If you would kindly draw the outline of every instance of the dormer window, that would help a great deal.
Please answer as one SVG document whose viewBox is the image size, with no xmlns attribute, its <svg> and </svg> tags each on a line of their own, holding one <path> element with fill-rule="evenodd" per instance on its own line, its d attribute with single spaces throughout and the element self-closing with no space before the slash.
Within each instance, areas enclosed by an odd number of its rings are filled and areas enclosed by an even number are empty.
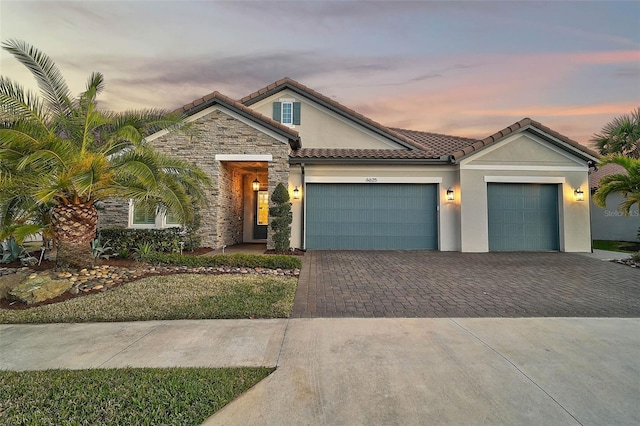
<svg viewBox="0 0 640 426">
<path fill-rule="evenodd" d="M 301 107 L 301 103 L 290 100 L 284 100 L 273 103 L 273 119 L 285 125 L 289 126 L 300 125 Z"/>
</svg>

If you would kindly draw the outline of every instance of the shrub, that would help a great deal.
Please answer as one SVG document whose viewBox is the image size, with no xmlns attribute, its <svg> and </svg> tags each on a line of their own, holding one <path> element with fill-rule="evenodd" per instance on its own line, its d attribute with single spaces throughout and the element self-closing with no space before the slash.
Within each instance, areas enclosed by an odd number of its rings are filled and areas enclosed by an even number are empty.
<svg viewBox="0 0 640 426">
<path fill-rule="evenodd" d="M 276 251 L 283 252 L 289 249 L 290 245 L 290 241 L 292 217 L 290 198 L 287 189 L 283 183 L 279 183 L 273 192 L 271 200 L 275 203 L 275 206 L 269 208 L 269 214 L 272 218 L 271 222 L 271 226 L 274 231 L 273 238 L 274 247 Z"/>
<path fill-rule="evenodd" d="M 168 252 L 179 252 L 180 248 L 180 243 L 183 239 L 182 229 L 178 227 L 173 228 L 155 229 L 133 229 L 113 228 L 103 229 L 99 231 L 100 239 L 110 241 L 111 248 L 114 252 L 118 253 L 127 251 L 131 252 L 134 248 L 149 245 L 153 251 Z"/>
<path fill-rule="evenodd" d="M 170 254 L 166 253 L 153 252 L 142 257 L 142 260 L 154 264 L 174 265 L 178 266 L 199 267 L 241 267 L 279 269 L 294 269 L 302 267 L 300 259 L 293 256 L 281 255 L 262 255 L 244 254 L 240 253 L 228 255 L 205 256 L 183 255 L 175 253 Z"/>
</svg>

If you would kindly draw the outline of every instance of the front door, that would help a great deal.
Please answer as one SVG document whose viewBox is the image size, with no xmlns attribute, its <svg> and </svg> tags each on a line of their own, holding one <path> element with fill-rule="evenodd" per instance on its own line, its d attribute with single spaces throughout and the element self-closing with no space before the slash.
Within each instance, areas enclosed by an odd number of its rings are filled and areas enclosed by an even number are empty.
<svg viewBox="0 0 640 426">
<path fill-rule="evenodd" d="M 254 239 L 267 239 L 268 221 L 268 191 L 255 191 L 255 211 L 256 213 L 254 217 Z"/>
</svg>

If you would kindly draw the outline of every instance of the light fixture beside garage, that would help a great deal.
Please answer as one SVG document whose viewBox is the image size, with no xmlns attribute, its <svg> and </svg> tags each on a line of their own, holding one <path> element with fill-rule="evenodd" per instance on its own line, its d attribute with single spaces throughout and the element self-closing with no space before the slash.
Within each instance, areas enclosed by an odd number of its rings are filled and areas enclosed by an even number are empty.
<svg viewBox="0 0 640 426">
<path fill-rule="evenodd" d="M 446 192 L 446 197 L 447 201 L 453 201 L 454 199 L 454 191 L 452 188 L 448 188 Z"/>
<path fill-rule="evenodd" d="M 574 190 L 574 197 L 576 201 L 584 201 L 584 194 L 583 190 L 579 187 Z"/>
<path fill-rule="evenodd" d="M 298 187 L 299 186 L 296 186 L 293 191 L 293 198 L 297 200 L 300 199 L 300 191 Z"/>
</svg>

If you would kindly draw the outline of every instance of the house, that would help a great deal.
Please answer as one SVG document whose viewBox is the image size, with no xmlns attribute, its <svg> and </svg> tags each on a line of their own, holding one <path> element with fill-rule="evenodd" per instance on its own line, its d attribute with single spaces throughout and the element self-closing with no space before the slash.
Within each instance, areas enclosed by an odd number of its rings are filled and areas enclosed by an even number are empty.
<svg viewBox="0 0 640 426">
<path fill-rule="evenodd" d="M 619 193 L 613 193 L 607 199 L 606 208 L 597 207 L 591 198 L 591 214 L 592 234 L 593 240 L 634 241 L 640 239 L 640 214 L 637 204 L 630 209 L 629 215 L 626 217 L 618 207 L 624 200 L 623 196 Z M 610 163 L 598 168 L 589 175 L 590 183 L 590 189 L 592 194 L 598 189 L 601 179 L 612 174 L 627 174 L 626 170 L 618 164 Z"/>
<path fill-rule="evenodd" d="M 311 249 L 428 249 L 470 252 L 505 251 L 551 251 L 586 252 L 591 250 L 588 179 L 589 165 L 596 161 L 599 154 L 527 117 L 481 140 L 396 128 L 389 128 L 287 77 L 236 101 L 215 91 L 178 109 L 192 120 L 197 136 L 163 132 L 150 136 L 150 143 L 165 152 L 191 160 L 212 176 L 215 184 L 208 190 L 209 206 L 201 212 L 203 244 L 217 248 L 245 242 L 266 242 L 271 247 L 268 211 L 269 196 L 280 181 L 288 185 L 293 204 L 292 247 Z M 101 219 L 101 226 L 160 227 L 172 225 L 169 217 L 137 211 L 127 200 L 107 204 Z"/>
</svg>

